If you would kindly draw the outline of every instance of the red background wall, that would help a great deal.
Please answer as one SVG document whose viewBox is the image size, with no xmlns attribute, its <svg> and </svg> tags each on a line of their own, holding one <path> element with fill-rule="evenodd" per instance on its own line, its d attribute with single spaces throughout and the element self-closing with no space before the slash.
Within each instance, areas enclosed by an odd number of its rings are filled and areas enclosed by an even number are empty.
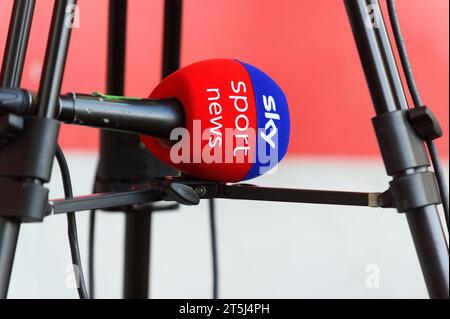
<svg viewBox="0 0 450 319">
<path fill-rule="evenodd" d="M 374 113 L 342 0 L 291 1 L 283 0 L 229 0 L 225 1 L 188 0 L 184 6 L 182 52 L 182 65 L 214 57 L 238 58 L 259 67 L 275 79 L 284 90 L 290 103 L 292 124 L 290 154 L 351 155 L 368 155 L 379 154 L 370 121 Z M 449 95 L 449 0 L 398 0 L 398 13 L 416 79 L 425 103 L 431 106 L 440 119 L 446 135 L 438 144 L 442 154 L 448 158 Z M 106 67 L 106 32 L 107 0 L 79 0 L 80 16 L 80 28 L 73 30 L 63 87 L 63 91 L 91 92 L 104 90 Z M 126 81 L 126 95 L 146 96 L 159 81 L 161 54 L 163 0 L 129 0 Z M 52 0 L 38 0 L 22 86 L 37 90 L 51 14 Z M 65 148 L 94 149 L 98 146 L 98 130 L 79 127 L 63 127 L 60 139 Z M 12 4 L 12 0 L 0 0 L 0 58 L 3 53 Z"/>
</svg>

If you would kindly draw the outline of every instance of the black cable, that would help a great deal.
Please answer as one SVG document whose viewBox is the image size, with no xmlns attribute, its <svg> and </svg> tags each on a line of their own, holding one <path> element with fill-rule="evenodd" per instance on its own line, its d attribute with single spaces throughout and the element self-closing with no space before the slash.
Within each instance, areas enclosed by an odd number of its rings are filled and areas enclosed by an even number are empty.
<svg viewBox="0 0 450 319">
<path fill-rule="evenodd" d="M 423 105 L 412 71 L 406 48 L 400 27 L 396 11 L 395 0 L 387 0 L 388 11 L 393 32 L 395 40 L 398 50 L 403 70 L 410 93 L 415 107 L 422 107 Z M 434 142 L 431 140 L 426 142 L 436 176 L 441 197 L 447 228 L 449 227 L 449 197 L 448 188 L 446 184 L 446 180 L 443 168 L 440 162 L 439 155 Z"/>
<path fill-rule="evenodd" d="M 388 9 L 388 13 L 390 18 L 391 25 L 393 32 L 401 63 L 405 76 L 407 84 L 409 90 L 415 107 L 423 106 L 419 91 L 416 85 L 405 44 L 400 27 L 396 9 L 395 0 L 387 0 Z"/>
<path fill-rule="evenodd" d="M 89 294 L 92 299 L 94 299 L 95 293 L 95 288 L 94 284 L 95 280 L 94 271 L 94 259 L 95 253 L 94 255 L 95 245 L 95 228 L 96 210 L 91 210 L 90 212 L 89 227 L 89 237 L 88 242 L 89 240 L 88 253 L 88 264 L 89 286 Z"/>
<path fill-rule="evenodd" d="M 86 287 L 83 272 L 80 253 L 78 241 L 76 219 L 74 212 L 67 212 L 68 234 L 71 254 L 72 262 L 77 268 L 77 270 L 75 274 L 77 278 L 77 288 L 80 299 L 90 299 Z M 58 144 L 55 153 L 60 169 L 64 188 L 65 198 L 68 199 L 73 198 L 73 194 L 70 174 L 66 160 L 61 148 Z"/>
<path fill-rule="evenodd" d="M 213 299 L 218 299 L 218 290 L 219 286 L 218 269 L 217 236 L 216 232 L 215 209 L 215 203 L 214 199 L 209 199 L 209 207 L 210 227 L 211 237 L 212 259 L 212 277 L 213 281 L 212 286 L 212 295 Z"/>
<path fill-rule="evenodd" d="M 444 170 L 442 165 L 440 159 L 435 143 L 431 141 L 426 143 L 427 145 L 433 165 L 439 189 L 441 194 L 441 198 L 444 210 L 446 223 L 449 228 L 449 195 L 447 189 L 446 179 Z"/>
</svg>

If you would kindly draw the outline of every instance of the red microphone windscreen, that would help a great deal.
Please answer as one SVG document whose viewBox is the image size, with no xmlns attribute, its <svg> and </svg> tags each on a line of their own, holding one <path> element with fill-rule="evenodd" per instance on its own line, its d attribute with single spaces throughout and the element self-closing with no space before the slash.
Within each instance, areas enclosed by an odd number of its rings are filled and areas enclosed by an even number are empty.
<svg viewBox="0 0 450 319">
<path fill-rule="evenodd" d="M 174 130 L 171 135 L 172 145 L 153 137 L 142 135 L 141 140 L 157 158 L 188 175 L 199 178 L 225 182 L 235 182 L 259 176 L 274 167 L 286 153 L 289 139 L 290 122 L 287 101 L 282 91 L 269 77 L 259 70 L 247 64 L 231 59 L 215 59 L 195 63 L 179 70 L 170 75 L 161 82 L 151 94 L 149 98 L 178 98 L 185 111 L 185 128 Z"/>
</svg>

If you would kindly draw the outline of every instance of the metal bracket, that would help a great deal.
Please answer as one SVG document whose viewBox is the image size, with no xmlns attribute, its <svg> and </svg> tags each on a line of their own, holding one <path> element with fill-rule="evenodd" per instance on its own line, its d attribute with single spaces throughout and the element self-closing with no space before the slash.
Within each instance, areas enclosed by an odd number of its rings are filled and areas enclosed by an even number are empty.
<svg viewBox="0 0 450 319">
<path fill-rule="evenodd" d="M 22 117 L 17 115 L 11 114 L 0 115 L 0 149 L 4 144 L 8 144 L 12 140 L 18 136 L 23 129 L 24 125 L 24 121 Z"/>
<path fill-rule="evenodd" d="M 94 194 L 86 196 L 75 197 L 71 199 L 56 199 L 49 202 L 47 213 L 57 214 L 75 211 L 82 211 L 96 209 L 105 209 L 118 208 L 123 209 L 136 207 L 148 203 L 158 201 L 172 201 L 184 205 L 197 205 L 201 199 L 215 198 L 249 200 L 301 203 L 376 207 L 391 208 L 395 207 L 389 202 L 380 201 L 380 193 L 372 193 L 318 190 L 295 189 L 262 187 L 246 184 L 235 184 L 231 185 L 209 181 L 205 181 L 176 177 L 170 177 L 165 179 L 158 179 L 146 184 L 137 185 L 128 191 Z"/>
<path fill-rule="evenodd" d="M 397 178 L 390 182 L 391 188 L 382 194 L 381 195 L 379 200 L 380 204 L 393 206 L 396 207 L 399 213 L 403 213 L 408 211 L 435 204 L 440 204 L 441 200 L 434 173 L 429 171 L 425 171 L 420 173 L 402 176 Z"/>
<path fill-rule="evenodd" d="M 22 222 L 41 222 L 45 216 L 45 210 L 48 200 L 48 190 L 41 184 L 50 180 L 51 171 L 59 128 L 59 124 L 56 120 L 29 116 L 22 117 L 12 114 L 0 115 L 0 123 L 4 124 L 1 136 L 4 143 L 0 143 L 0 217 Z"/>
</svg>

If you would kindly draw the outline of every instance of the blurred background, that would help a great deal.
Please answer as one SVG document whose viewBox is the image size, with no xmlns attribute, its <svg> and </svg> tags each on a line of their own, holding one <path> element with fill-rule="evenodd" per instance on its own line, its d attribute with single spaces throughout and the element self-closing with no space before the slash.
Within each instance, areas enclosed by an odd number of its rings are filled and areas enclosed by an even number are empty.
<svg viewBox="0 0 450 319">
<path fill-rule="evenodd" d="M 291 0 L 230 0 L 224 1 L 190 0 L 184 2 L 181 66 L 213 57 L 237 58 L 252 64 L 268 73 L 286 93 L 290 106 L 292 129 L 288 156 L 275 173 L 253 180 L 256 185 L 367 191 L 384 191 L 388 183 L 370 120 L 374 112 L 343 2 L 338 0 L 297 1 Z M 279 204 L 220 200 L 218 206 L 220 298 L 426 298 L 427 294 L 405 218 L 389 210 L 293 204 Z M 151 253 L 151 298 L 208 298 L 211 294 L 210 243 L 206 202 L 197 207 L 183 208 L 175 212 L 154 214 Z M 445 135 L 437 144 L 448 173 L 449 127 L 449 2 L 445 0 L 397 0 L 398 14 L 416 80 L 424 101 L 440 119 Z M 52 216 L 40 225 L 24 225 L 21 231 L 9 297 L 74 298 L 77 291 L 66 286 L 70 257 L 64 216 Z M 107 17 L 108 0 L 79 0 L 80 28 L 73 30 L 62 90 L 88 93 L 105 90 Z M 161 70 L 163 0 L 130 0 L 128 8 L 126 95 L 146 97 L 158 83 Z M 124 218 L 121 213 L 100 213 L 97 224 L 96 251 L 97 297 L 120 298 L 122 293 Z M 98 156 L 98 130 L 66 125 L 61 132 L 60 141 L 67 154 L 76 194 L 90 194 Z M 36 6 L 22 86 L 37 91 L 42 68 L 53 0 L 38 0 Z M 0 0 L 0 59 L 3 54 L 13 0 Z M 88 214 L 79 213 L 78 224 L 82 257 L 86 260 L 87 248 Z M 60 175 L 55 170 L 51 186 L 51 197 L 63 197 Z M 371 284 L 374 274 L 378 279 L 375 285 Z"/>
</svg>

